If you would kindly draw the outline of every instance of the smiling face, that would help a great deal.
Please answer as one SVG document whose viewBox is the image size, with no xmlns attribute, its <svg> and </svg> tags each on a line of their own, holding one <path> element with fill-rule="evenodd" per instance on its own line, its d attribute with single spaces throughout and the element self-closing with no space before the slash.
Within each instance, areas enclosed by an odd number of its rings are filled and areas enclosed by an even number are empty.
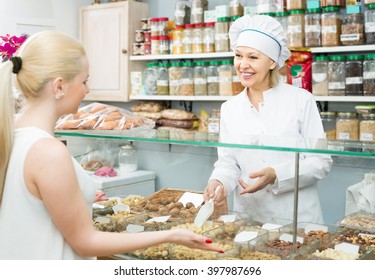
<svg viewBox="0 0 375 280">
<path fill-rule="evenodd" d="M 276 67 L 276 63 L 267 56 L 261 52 L 255 49 L 248 47 L 241 46 L 236 48 L 234 62 L 235 69 L 238 76 L 243 86 L 250 88 L 260 89 L 264 91 L 271 87 L 270 71 Z"/>
</svg>

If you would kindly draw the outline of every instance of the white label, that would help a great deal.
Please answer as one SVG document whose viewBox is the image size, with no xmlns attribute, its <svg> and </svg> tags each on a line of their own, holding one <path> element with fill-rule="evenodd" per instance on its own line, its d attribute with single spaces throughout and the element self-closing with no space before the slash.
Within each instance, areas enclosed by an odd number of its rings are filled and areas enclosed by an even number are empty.
<svg viewBox="0 0 375 280">
<path fill-rule="evenodd" d="M 159 222 L 163 223 L 167 221 L 168 221 L 168 219 L 172 216 L 168 215 L 170 216 L 165 216 L 155 217 L 150 219 L 146 221 L 146 223 Z"/>
<path fill-rule="evenodd" d="M 336 245 L 335 246 L 335 250 L 341 251 L 344 252 L 351 254 L 358 254 L 359 250 L 359 246 L 357 245 L 346 243 L 341 243 Z"/>
<path fill-rule="evenodd" d="M 104 217 L 100 216 L 95 218 L 95 222 L 102 223 L 109 223 L 110 221 L 111 220 L 107 217 Z"/>
<path fill-rule="evenodd" d="M 215 40 L 218 41 L 224 41 L 228 40 L 229 36 L 227 33 L 216 33 L 215 36 Z"/>
<path fill-rule="evenodd" d="M 160 86 L 168 86 L 168 80 L 157 80 L 157 85 Z"/>
<path fill-rule="evenodd" d="M 311 231 L 319 231 L 328 232 L 328 227 L 323 225 L 313 224 L 309 224 L 307 225 L 306 225 L 305 229 L 305 233 L 309 233 Z"/>
<path fill-rule="evenodd" d="M 327 74 L 325 73 L 313 73 L 312 76 L 314 82 L 319 83 L 320 83 L 327 79 Z"/>
<path fill-rule="evenodd" d="M 218 220 L 219 221 L 223 221 L 224 223 L 233 222 L 236 220 L 236 215 L 223 215 L 219 217 Z"/>
<path fill-rule="evenodd" d="M 169 80 L 170 86 L 179 86 L 180 84 L 180 80 Z"/>
<path fill-rule="evenodd" d="M 201 8 L 194 8 L 191 10 L 191 14 L 195 15 L 199 14 L 203 14 L 203 9 Z"/>
<path fill-rule="evenodd" d="M 219 79 L 220 83 L 231 83 L 232 82 L 232 78 L 230 77 L 220 77 Z"/>
<path fill-rule="evenodd" d="M 365 236 L 373 238 L 375 238 L 375 235 L 371 234 L 359 233 L 358 236 Z"/>
<path fill-rule="evenodd" d="M 305 25 L 305 33 L 319 33 L 321 32 L 321 28 L 320 25 Z"/>
<path fill-rule="evenodd" d="M 288 25 L 287 33 L 289 34 L 293 33 L 291 34 L 297 33 L 301 33 L 302 29 L 301 25 Z"/>
<path fill-rule="evenodd" d="M 336 25 L 332 25 L 334 26 L 322 26 L 322 33 L 337 33 L 337 30 Z"/>
<path fill-rule="evenodd" d="M 190 192 L 186 192 L 180 197 L 181 198 L 177 201 L 180 202 L 184 205 L 184 208 L 188 202 L 189 202 L 193 203 L 196 208 L 200 206 L 203 202 L 204 201 L 203 194 L 192 193 Z"/>
<path fill-rule="evenodd" d="M 375 140 L 373 138 L 373 134 L 371 133 L 361 133 L 360 136 L 360 141 L 371 141 Z"/>
<path fill-rule="evenodd" d="M 344 34 L 340 35 L 340 40 L 343 41 L 358 41 L 360 37 L 360 35 L 358 34 Z"/>
<path fill-rule="evenodd" d="M 293 235 L 284 233 L 285 234 L 281 234 L 279 239 L 286 242 L 293 242 Z M 302 243 L 303 243 L 303 238 L 298 236 L 297 235 L 296 241 Z"/>
<path fill-rule="evenodd" d="M 194 80 L 194 84 L 198 84 L 202 85 L 203 84 L 204 86 L 207 82 L 207 80 L 203 78 L 195 78 Z"/>
<path fill-rule="evenodd" d="M 368 71 L 367 73 L 367 71 L 363 73 L 363 79 L 375 79 L 375 71 L 373 72 Z"/>
<path fill-rule="evenodd" d="M 220 127 L 219 123 L 209 123 L 208 126 L 208 132 L 211 133 L 219 133 L 220 131 Z"/>
<path fill-rule="evenodd" d="M 365 31 L 366 33 L 370 33 L 375 32 L 375 22 L 366 22 L 365 25 Z"/>
<path fill-rule="evenodd" d="M 297 87 L 302 88 L 302 77 L 298 77 L 296 78 L 292 77 L 292 85 Z"/>
<path fill-rule="evenodd" d="M 345 89 L 345 82 L 330 82 L 329 85 L 329 89 Z"/>
<path fill-rule="evenodd" d="M 193 84 L 193 80 L 191 79 L 183 78 L 185 79 L 181 79 L 181 84 L 185 85 L 192 84 Z"/>
<path fill-rule="evenodd" d="M 129 224 L 128 226 L 127 224 L 126 231 L 130 233 L 134 233 L 143 232 L 144 230 L 144 226 L 137 225 L 133 224 Z"/>
<path fill-rule="evenodd" d="M 346 79 L 346 83 L 347 85 L 354 84 L 362 84 L 363 82 L 363 78 L 361 77 L 349 77 L 347 78 Z"/>
<path fill-rule="evenodd" d="M 257 237 L 258 233 L 257 232 L 247 231 L 242 231 L 235 236 L 234 241 L 234 242 L 239 243 L 241 243 L 249 241 Z"/>
<path fill-rule="evenodd" d="M 350 133 L 344 132 L 340 132 L 339 135 L 339 140 L 350 140 Z"/>
<path fill-rule="evenodd" d="M 273 231 L 282 227 L 282 225 L 269 223 L 266 223 L 262 225 L 262 229 Z"/>
<path fill-rule="evenodd" d="M 185 17 L 185 10 L 183 9 L 179 9 L 175 10 L 175 17 Z"/>
<path fill-rule="evenodd" d="M 210 83 L 218 83 L 219 81 L 219 77 L 217 76 L 210 76 L 212 77 L 207 77 L 207 82 Z"/>
</svg>

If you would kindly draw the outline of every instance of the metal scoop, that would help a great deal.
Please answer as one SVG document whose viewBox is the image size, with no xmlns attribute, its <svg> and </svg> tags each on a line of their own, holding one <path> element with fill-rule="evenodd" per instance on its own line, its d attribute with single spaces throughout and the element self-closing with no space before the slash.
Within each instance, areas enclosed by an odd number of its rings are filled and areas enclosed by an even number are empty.
<svg viewBox="0 0 375 280">
<path fill-rule="evenodd" d="M 116 200 L 117 198 L 117 204 L 112 207 L 112 209 L 115 214 L 119 212 L 128 212 L 128 213 L 130 212 L 130 208 L 129 206 L 122 203 L 121 198 L 117 197 Z"/>
<path fill-rule="evenodd" d="M 221 188 L 220 184 L 217 188 L 216 186 L 214 197 L 212 198 L 205 204 L 201 207 L 195 218 L 194 223 L 197 227 L 201 227 L 205 224 L 209 217 L 213 214 L 214 210 L 214 203 L 215 199 Z"/>
</svg>

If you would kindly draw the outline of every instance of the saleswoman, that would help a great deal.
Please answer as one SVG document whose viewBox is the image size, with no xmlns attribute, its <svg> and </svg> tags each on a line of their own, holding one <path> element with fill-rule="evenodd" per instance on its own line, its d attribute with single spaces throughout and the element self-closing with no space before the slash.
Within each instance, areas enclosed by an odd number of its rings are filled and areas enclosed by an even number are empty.
<svg viewBox="0 0 375 280">
<path fill-rule="evenodd" d="M 221 106 L 220 142 L 227 143 L 255 144 L 293 147 L 299 143 L 315 144 L 317 139 L 325 138 L 321 119 L 314 99 L 311 93 L 303 89 L 286 84 L 280 81 L 279 70 L 290 56 L 290 52 L 287 47 L 287 40 L 283 35 L 283 29 L 278 21 L 268 15 L 242 16 L 232 24 L 229 33 L 232 48 L 235 52 L 234 65 L 242 84 L 245 88 L 240 94 L 232 97 Z M 295 168 L 294 161 L 295 153 L 274 151 L 224 148 L 218 148 L 218 159 L 205 191 L 205 200 L 213 196 L 215 188 L 219 185 L 224 186 L 216 198 L 216 202 L 224 201 L 230 192 L 234 191 L 234 211 L 249 213 L 254 218 L 273 217 L 293 219 L 294 183 Z M 332 162 L 330 156 L 310 154 L 300 155 L 299 184 L 299 206 L 298 217 L 299 221 L 323 223 L 323 219 L 316 182 L 325 177 L 331 168 Z"/>
</svg>

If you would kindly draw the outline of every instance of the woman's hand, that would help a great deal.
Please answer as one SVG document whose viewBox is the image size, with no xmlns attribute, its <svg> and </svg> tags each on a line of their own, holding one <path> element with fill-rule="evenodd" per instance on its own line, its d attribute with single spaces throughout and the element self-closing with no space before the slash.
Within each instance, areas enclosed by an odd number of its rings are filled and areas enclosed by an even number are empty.
<svg viewBox="0 0 375 280">
<path fill-rule="evenodd" d="M 211 244 L 212 240 L 206 237 L 185 229 L 172 229 L 171 231 L 170 229 L 171 236 L 170 234 L 171 238 L 170 242 L 180 245 L 186 246 L 191 248 L 198 249 L 213 251 L 224 253 L 223 249 L 220 248 Z"/>
<path fill-rule="evenodd" d="M 258 178 L 254 184 L 249 184 L 245 183 L 242 179 L 239 179 L 239 183 L 242 187 L 243 189 L 240 193 L 241 195 L 247 193 L 254 193 L 264 188 L 268 185 L 270 184 L 274 184 L 274 183 L 276 179 L 276 174 L 274 169 L 270 167 L 267 167 L 256 172 L 249 174 L 249 178 L 253 179 Z"/>
<path fill-rule="evenodd" d="M 204 198 L 205 202 L 209 201 L 210 198 L 214 197 L 216 187 L 221 186 L 222 186 L 221 189 L 217 195 L 215 200 L 214 203 L 218 203 L 222 202 L 226 199 L 227 195 L 227 193 L 223 185 L 217 180 L 213 179 L 209 181 L 204 191 Z"/>
</svg>

